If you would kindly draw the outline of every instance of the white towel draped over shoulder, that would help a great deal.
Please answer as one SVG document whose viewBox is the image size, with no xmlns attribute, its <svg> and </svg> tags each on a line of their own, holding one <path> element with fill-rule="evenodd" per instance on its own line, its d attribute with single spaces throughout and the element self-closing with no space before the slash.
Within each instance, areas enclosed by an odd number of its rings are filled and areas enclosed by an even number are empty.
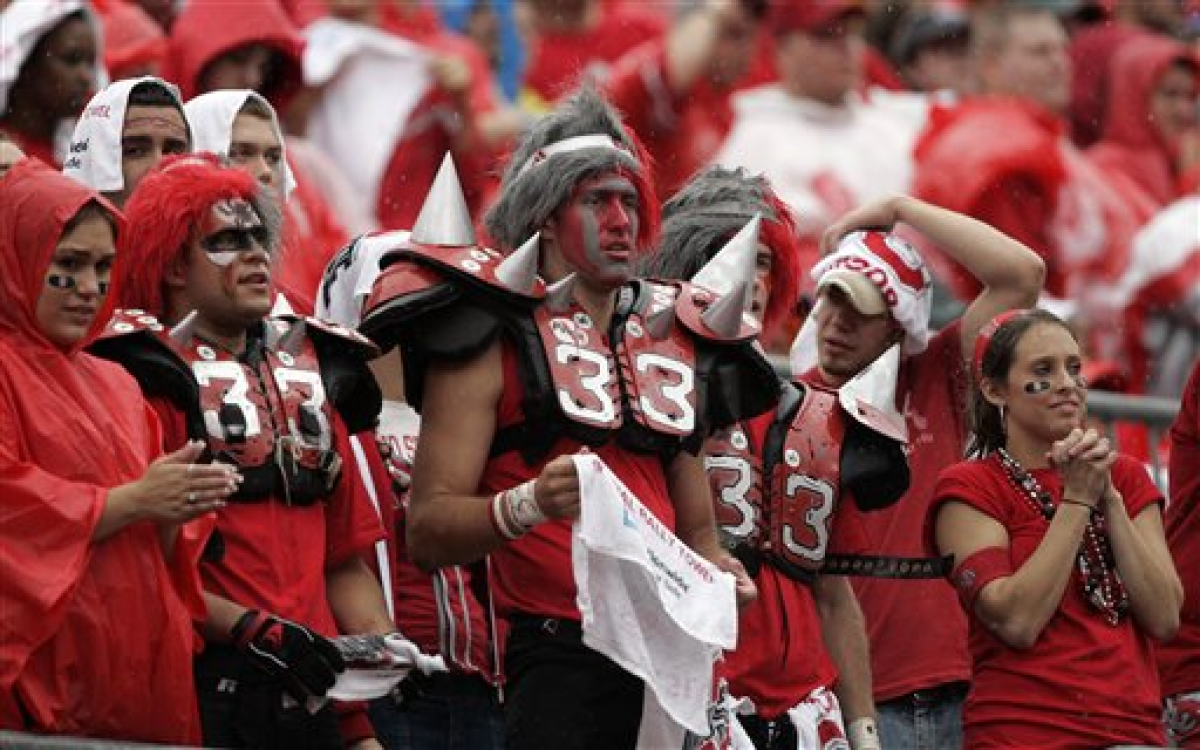
<svg viewBox="0 0 1200 750">
<path fill-rule="evenodd" d="M 644 680 L 647 687 L 638 748 L 681 748 L 686 730 L 702 736 L 709 733 L 708 709 L 712 693 L 713 667 L 723 650 L 736 646 L 737 614 L 734 579 L 693 552 L 656 519 L 596 455 L 582 454 L 575 457 L 581 492 L 581 515 L 573 531 L 573 561 L 585 644 Z"/>
</svg>

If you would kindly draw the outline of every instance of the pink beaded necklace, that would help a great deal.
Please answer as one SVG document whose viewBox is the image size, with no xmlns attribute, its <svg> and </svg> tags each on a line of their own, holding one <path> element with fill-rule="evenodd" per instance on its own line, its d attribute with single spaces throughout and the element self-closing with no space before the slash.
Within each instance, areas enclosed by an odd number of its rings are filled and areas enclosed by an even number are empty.
<svg viewBox="0 0 1200 750">
<path fill-rule="evenodd" d="M 1084 597 L 1112 626 L 1118 625 L 1129 610 L 1128 594 L 1119 575 L 1108 538 L 1103 514 L 1092 509 L 1076 559 Z M 1054 499 L 1028 471 L 1002 447 L 997 452 L 998 459 L 1010 483 L 1048 523 L 1053 518 L 1057 509 Z"/>
</svg>

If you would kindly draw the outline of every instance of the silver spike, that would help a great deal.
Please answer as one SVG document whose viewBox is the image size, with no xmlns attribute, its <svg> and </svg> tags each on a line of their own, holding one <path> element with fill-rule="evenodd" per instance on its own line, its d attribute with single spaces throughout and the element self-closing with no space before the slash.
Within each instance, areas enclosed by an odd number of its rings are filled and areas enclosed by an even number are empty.
<svg viewBox="0 0 1200 750">
<path fill-rule="evenodd" d="M 726 243 L 724 247 L 705 264 L 691 279 L 693 283 L 719 295 L 724 295 L 741 284 L 753 285 L 755 277 L 757 250 L 761 216 L 759 212 Z"/>
<path fill-rule="evenodd" d="M 195 335 L 198 317 L 198 310 L 192 310 L 175 326 L 171 328 L 168 334 L 171 339 L 177 344 L 182 347 L 187 347 L 191 342 Z"/>
<path fill-rule="evenodd" d="M 296 314 L 287 297 L 282 292 L 277 292 L 271 309 L 268 314 L 269 317 L 274 317 L 295 316 Z"/>
<path fill-rule="evenodd" d="M 538 271 L 540 256 L 540 249 L 539 245 L 540 233 L 536 233 L 495 267 L 495 277 L 507 288 L 520 294 L 527 295 L 533 291 L 538 278 Z"/>
<path fill-rule="evenodd" d="M 566 311 L 572 305 L 574 289 L 577 278 L 576 273 L 572 273 L 551 285 L 547 289 L 545 303 L 550 311 L 557 313 Z"/>
<path fill-rule="evenodd" d="M 411 230 L 411 240 L 422 244 L 442 246 L 472 246 L 476 244 L 476 237 L 457 173 L 451 155 L 447 153 L 426 196 L 416 221 Z"/>
<path fill-rule="evenodd" d="M 645 328 L 653 340 L 660 341 L 666 339 L 670 332 L 675 319 L 675 309 L 673 305 L 668 305 L 650 314 L 645 320 Z"/>
<path fill-rule="evenodd" d="M 701 320 L 712 331 L 725 338 L 736 338 L 741 330 L 742 326 L 743 316 L 752 297 L 752 286 L 743 282 L 732 290 L 717 297 L 701 315 Z"/>
</svg>

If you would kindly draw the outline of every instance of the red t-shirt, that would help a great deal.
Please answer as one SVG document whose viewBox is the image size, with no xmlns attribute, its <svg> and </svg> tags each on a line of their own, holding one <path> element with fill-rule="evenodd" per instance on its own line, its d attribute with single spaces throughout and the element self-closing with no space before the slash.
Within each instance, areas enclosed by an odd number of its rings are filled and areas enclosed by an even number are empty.
<svg viewBox="0 0 1200 750">
<path fill-rule="evenodd" d="M 1119 744 L 1160 746 L 1163 742 L 1159 685 L 1150 640 L 1128 616 L 1114 628 L 1083 597 L 1078 571 L 1073 572 L 1057 611 L 1031 649 L 1023 651 L 1008 647 L 974 616 L 969 617 L 973 679 L 963 718 L 966 748 L 1053 748 L 1085 750 Z M 1012 568 L 1017 569 L 1036 551 L 1049 525 L 1039 511 L 1012 487 L 997 457 L 961 462 L 945 470 L 938 479 L 930 519 L 942 502 L 961 501 L 1001 523 L 1009 531 Z M 1162 499 L 1143 466 L 1131 457 L 1121 455 L 1111 471 L 1113 484 L 1122 495 L 1131 518 Z M 1057 501 L 1063 494 L 1058 472 L 1048 468 L 1030 472 Z"/>
<path fill-rule="evenodd" d="M 220 562 L 201 562 L 201 575 L 205 590 L 247 607 L 257 608 L 302 624 L 331 637 L 339 632 L 327 602 L 325 572 L 348 561 L 353 555 L 372 556 L 372 546 L 384 536 L 380 522 L 350 461 L 352 454 L 343 422 L 334 414 L 334 449 L 344 458 L 346 468 L 333 494 L 327 500 L 305 507 L 287 505 L 281 498 L 255 502 L 232 502 L 217 512 L 217 528 L 223 540 L 224 554 Z M 185 417 L 165 400 L 151 400 L 164 425 L 164 445 L 167 452 L 179 449 L 187 440 Z"/>
<path fill-rule="evenodd" d="M 602 82 L 607 76 L 609 66 L 633 47 L 663 34 L 666 29 L 662 19 L 653 15 L 617 8 L 604 11 L 596 27 L 576 32 L 545 32 L 539 34 L 529 53 L 529 63 L 524 76 L 524 86 L 534 92 L 547 103 L 552 103 L 573 88 L 583 78 Z"/>
<path fill-rule="evenodd" d="M 656 187 L 661 197 L 674 195 L 695 173 L 708 164 L 727 136 L 733 122 L 732 93 L 742 88 L 767 82 L 774 77 L 768 60 L 759 59 L 755 67 L 733 87 L 716 87 L 703 75 L 686 94 L 676 93 L 668 77 L 666 37 L 658 37 L 623 55 L 614 65 L 604 86 L 610 101 L 624 116 L 626 125 L 634 130 L 654 159 Z M 762 40 L 770 42 L 769 34 L 764 31 Z M 762 45 L 759 49 L 766 50 L 769 45 Z"/>
<path fill-rule="evenodd" d="M 812 590 L 809 586 L 789 578 L 772 566 L 764 564 L 755 580 L 759 598 L 739 612 L 738 641 L 736 649 L 726 654 L 725 673 L 733 696 L 752 698 L 760 717 L 774 720 L 802 701 L 814 688 L 832 685 L 837 675 L 836 669 L 825 647 Z M 760 452 L 775 413 L 770 412 L 742 424 L 754 450 Z"/>
<path fill-rule="evenodd" d="M 1185 597 L 1179 632 L 1172 641 L 1158 646 L 1163 692 L 1167 696 L 1200 689 L 1200 446 L 1200 363 L 1194 368 L 1182 398 L 1180 411 L 1171 429 L 1170 475 L 1171 499 L 1165 515 L 1167 540 L 1184 587 Z"/>
<path fill-rule="evenodd" d="M 494 590 L 498 612 L 507 615 L 523 613 L 576 620 L 582 619 L 576 604 L 576 593 L 571 552 L 571 521 L 551 520 L 537 526 L 528 534 L 497 549 L 491 556 Z M 674 530 L 674 513 L 661 455 L 634 453 L 610 441 L 591 449 L 667 529 Z M 488 461 L 480 489 L 481 494 L 491 494 L 511 488 L 538 476 L 546 463 L 558 456 L 578 452 L 584 446 L 575 440 L 562 438 L 555 443 L 545 458 L 533 466 L 527 465 L 518 452 L 509 452 Z M 507 340 L 502 347 L 504 384 L 497 416 L 497 428 L 520 422 L 522 394 L 516 352 Z"/>
<path fill-rule="evenodd" d="M 886 509 L 864 513 L 853 503 L 844 503 L 838 514 L 839 533 L 862 540 L 862 553 L 924 558 L 935 555 L 924 534 L 924 520 L 931 500 L 934 480 L 940 471 L 961 459 L 966 439 L 965 405 L 966 375 L 961 352 L 960 325 L 956 322 L 932 338 L 926 351 L 902 361 L 897 384 L 897 406 L 906 421 L 909 437 L 910 488 L 900 501 Z M 865 616 L 870 647 L 875 701 L 881 702 L 938 685 L 970 679 L 970 667 L 966 639 L 966 621 L 952 587 L 944 579 L 898 580 L 852 576 L 851 581 Z M 804 380 L 821 386 L 819 374 L 815 370 L 805 374 Z"/>
</svg>

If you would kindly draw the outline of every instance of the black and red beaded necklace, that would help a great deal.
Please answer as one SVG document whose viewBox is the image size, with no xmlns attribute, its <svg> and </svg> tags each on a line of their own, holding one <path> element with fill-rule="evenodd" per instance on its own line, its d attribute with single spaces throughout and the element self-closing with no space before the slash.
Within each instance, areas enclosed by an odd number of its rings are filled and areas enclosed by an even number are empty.
<svg viewBox="0 0 1200 750">
<path fill-rule="evenodd" d="M 1076 559 L 1084 596 L 1091 606 L 1099 611 L 1110 625 L 1117 626 L 1129 610 L 1128 594 L 1116 568 L 1115 559 L 1108 539 L 1104 514 L 1092 509 Z M 1039 481 L 1002 447 L 997 452 L 998 459 L 1010 483 L 1048 523 L 1053 518 L 1058 507 L 1051 494 L 1042 487 Z"/>
</svg>

